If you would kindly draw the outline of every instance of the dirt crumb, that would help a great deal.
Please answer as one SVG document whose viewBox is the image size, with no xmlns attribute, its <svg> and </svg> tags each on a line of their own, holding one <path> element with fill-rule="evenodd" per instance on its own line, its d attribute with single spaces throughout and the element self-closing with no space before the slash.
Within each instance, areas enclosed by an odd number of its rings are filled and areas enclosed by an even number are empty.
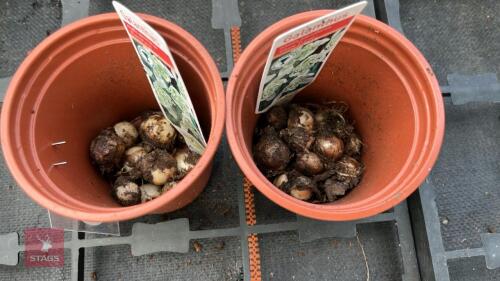
<svg viewBox="0 0 500 281">
<path fill-rule="evenodd" d="M 194 251 L 198 253 L 202 251 L 203 247 L 198 241 L 196 241 L 193 243 L 193 247 Z"/>
</svg>

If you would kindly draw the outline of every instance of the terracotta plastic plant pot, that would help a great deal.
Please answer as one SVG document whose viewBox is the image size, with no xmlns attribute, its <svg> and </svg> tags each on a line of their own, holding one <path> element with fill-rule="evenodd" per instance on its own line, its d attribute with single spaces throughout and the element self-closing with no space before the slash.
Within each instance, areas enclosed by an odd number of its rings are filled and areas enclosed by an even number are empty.
<svg viewBox="0 0 500 281">
<path fill-rule="evenodd" d="M 195 167 L 174 189 L 147 203 L 129 207 L 120 207 L 111 197 L 110 186 L 97 172 L 89 161 L 89 144 L 101 129 L 122 120 L 131 119 L 147 109 L 159 109 L 138 58 L 117 15 L 111 13 L 86 18 L 63 28 L 46 39 L 32 51 L 16 72 L 9 86 L 2 110 L 1 121 L 2 146 L 7 164 L 17 182 L 31 198 L 47 209 L 60 215 L 84 221 L 106 222 L 126 220 L 153 213 L 169 212 L 180 208 L 191 202 L 203 189 L 210 176 L 213 158 L 222 137 L 225 111 L 223 86 L 216 66 L 205 48 L 190 34 L 176 25 L 165 20 L 147 15 L 140 15 L 166 38 L 187 86 L 208 142 L 206 150 Z M 50 144 L 66 140 L 66 144 L 54 146 Z M 52 166 L 61 161 L 67 161 L 66 165 Z"/>
<path fill-rule="evenodd" d="M 227 137 L 235 159 L 245 175 L 257 189 L 277 204 L 300 215 L 316 219 L 337 221 L 358 219 L 371 216 L 391 208 L 413 193 L 429 173 L 439 153 L 444 131 L 444 109 L 438 84 L 428 63 L 418 50 L 405 38 L 387 25 L 365 16 L 359 16 L 336 48 L 316 81 L 297 96 L 296 101 L 322 102 L 334 100 L 348 102 L 352 116 L 365 144 L 363 158 L 366 168 L 364 176 L 360 184 L 342 199 L 332 203 L 319 205 L 298 200 L 279 190 L 259 171 L 252 158 L 252 138 L 258 116 L 254 112 L 258 88 L 265 62 L 273 40 L 278 34 L 331 11 L 322 10 L 303 13 L 287 18 L 269 27 L 250 43 L 241 56 L 231 75 L 227 88 Z"/>
</svg>

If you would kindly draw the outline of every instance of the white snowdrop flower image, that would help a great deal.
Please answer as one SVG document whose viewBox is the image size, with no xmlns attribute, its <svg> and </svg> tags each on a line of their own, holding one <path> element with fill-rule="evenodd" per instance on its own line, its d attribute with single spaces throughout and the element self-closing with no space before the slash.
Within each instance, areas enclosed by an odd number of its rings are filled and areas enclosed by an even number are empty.
<svg viewBox="0 0 500 281">
<path fill-rule="evenodd" d="M 293 51 L 295 54 L 294 56 L 297 61 L 299 61 L 303 60 L 315 52 L 318 47 L 323 44 L 329 41 L 328 37 L 311 42 Z"/>
<path fill-rule="evenodd" d="M 265 100 L 271 100 L 279 94 L 277 91 L 287 80 L 282 78 L 283 79 L 280 79 L 276 78 L 264 87 L 262 99 Z"/>
<path fill-rule="evenodd" d="M 180 127 L 184 128 L 186 130 L 193 127 L 192 125 L 193 125 L 190 119 L 191 119 L 189 115 L 184 113 L 183 112 L 182 117 L 180 124 Z"/>
<path fill-rule="evenodd" d="M 293 70 L 294 68 L 292 64 L 286 64 L 288 65 L 284 65 L 284 66 L 279 72 L 277 76 L 279 78 L 289 75 Z"/>
<path fill-rule="evenodd" d="M 310 56 L 303 61 L 294 69 L 293 73 L 290 74 L 290 76 L 295 77 L 300 76 L 309 75 L 310 68 L 315 64 L 319 62 L 321 62 L 322 56 L 319 52 L 318 54 L 314 54 Z"/>
<path fill-rule="evenodd" d="M 171 97 L 173 100 L 182 111 L 186 111 L 187 113 L 189 110 L 189 108 L 185 100 L 185 97 L 180 94 L 175 87 L 171 85 L 167 90 L 170 93 Z"/>
<path fill-rule="evenodd" d="M 337 41 L 340 37 L 341 36 L 344 29 L 340 29 L 342 30 L 337 31 L 331 38 L 325 47 L 325 49 L 329 49 L 329 50 L 334 47 L 334 45 L 339 41 Z"/>
<path fill-rule="evenodd" d="M 148 77 L 154 76 L 154 74 L 150 67 L 146 67 L 144 68 Z"/>
<path fill-rule="evenodd" d="M 181 123 L 184 122 L 185 126 L 191 130 L 193 135 L 200 140 L 204 139 L 203 138 L 202 133 L 198 128 L 197 123 L 196 125 L 196 120 L 192 118 L 192 116 L 186 112 L 183 116 L 183 120 L 181 120 Z"/>
<path fill-rule="evenodd" d="M 323 61 L 328 55 L 330 50 L 329 50 L 325 48 L 325 49 L 322 50 L 319 54 L 319 61 Z"/>
<path fill-rule="evenodd" d="M 297 89 L 300 85 L 310 83 L 313 79 L 315 77 L 309 76 L 301 76 L 294 78 L 283 90 L 282 92 L 287 92 L 292 91 Z"/>
<path fill-rule="evenodd" d="M 158 96 L 162 105 L 165 107 L 168 112 L 168 114 L 172 116 L 173 118 L 177 120 L 181 117 L 176 108 L 175 107 L 174 102 L 170 96 L 166 91 L 165 89 L 162 89 L 160 94 Z M 171 120 L 174 121 L 176 120 Z"/>
<path fill-rule="evenodd" d="M 167 83 L 171 83 L 171 78 L 168 72 L 167 67 L 158 59 L 156 58 L 152 61 L 154 61 L 154 63 L 152 67 L 154 75 L 158 78 L 161 79 L 165 80 Z"/>
<path fill-rule="evenodd" d="M 264 83 L 266 84 L 277 76 L 276 72 L 275 74 L 274 72 L 273 74 L 269 75 L 266 76 L 265 79 Z"/>
<path fill-rule="evenodd" d="M 145 49 L 142 45 L 139 44 L 135 44 L 137 48 L 137 49 L 142 61 L 147 64 L 150 65 L 152 64 L 150 57 L 150 53 L 149 50 Z"/>
<path fill-rule="evenodd" d="M 274 71 L 277 70 L 281 69 L 282 67 L 292 61 L 291 53 L 287 53 L 289 54 L 284 55 L 276 60 L 277 61 L 273 62 L 270 68 L 270 69 Z"/>
<path fill-rule="evenodd" d="M 153 87 L 155 91 L 156 92 L 161 95 L 167 94 L 166 93 L 166 85 L 164 81 L 160 80 L 156 80 L 154 81 L 153 82 Z"/>
<path fill-rule="evenodd" d="M 164 90 L 167 89 L 167 85 L 165 81 L 161 79 L 158 79 L 153 82 L 153 88 L 154 86 L 155 90 L 160 89 L 160 88 Z"/>
</svg>

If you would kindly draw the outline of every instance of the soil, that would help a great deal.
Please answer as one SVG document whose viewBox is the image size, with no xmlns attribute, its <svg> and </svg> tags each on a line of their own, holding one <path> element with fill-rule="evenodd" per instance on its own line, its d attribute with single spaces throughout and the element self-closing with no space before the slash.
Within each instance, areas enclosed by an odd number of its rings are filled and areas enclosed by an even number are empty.
<svg viewBox="0 0 500 281">
<path fill-rule="evenodd" d="M 193 243 L 193 249 L 196 250 L 194 251 L 198 253 L 202 251 L 203 247 L 199 242 L 195 241 Z"/>
<path fill-rule="evenodd" d="M 214 247 L 218 250 L 223 250 L 225 247 L 225 242 L 223 241 L 221 241 Z"/>
</svg>

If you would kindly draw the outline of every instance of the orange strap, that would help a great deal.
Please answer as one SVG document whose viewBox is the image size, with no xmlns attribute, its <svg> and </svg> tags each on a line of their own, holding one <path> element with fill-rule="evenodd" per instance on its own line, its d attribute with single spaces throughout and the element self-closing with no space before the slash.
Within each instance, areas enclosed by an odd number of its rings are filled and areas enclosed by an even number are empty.
<svg viewBox="0 0 500 281">
<path fill-rule="evenodd" d="M 262 279 L 261 275 L 260 258 L 260 254 L 258 238 L 256 234 L 250 234 L 247 238 L 248 242 L 250 273 L 250 281 L 261 281 Z M 255 225 L 256 223 L 255 205 L 254 200 L 253 188 L 252 184 L 247 180 L 249 179 L 244 178 L 243 186 L 244 190 L 245 212 L 247 225 Z M 233 55 L 233 60 L 235 64 L 239 58 L 241 54 L 241 43 L 240 28 L 234 25 L 231 29 L 231 39 Z"/>
<path fill-rule="evenodd" d="M 251 234 L 246 238 L 248 239 L 250 272 L 250 281 L 261 281 L 260 254 L 258 238 L 257 234 Z M 255 225 L 256 223 L 255 204 L 254 199 L 254 195 L 252 191 L 253 187 L 246 177 L 244 180 L 244 185 L 243 183 L 246 217 L 247 225 Z"/>
<path fill-rule="evenodd" d="M 239 58 L 241 54 L 241 43 L 240 28 L 236 26 L 232 26 L 234 27 L 231 27 L 231 39 L 232 43 L 233 59 L 234 63 L 236 63 Z"/>
</svg>

